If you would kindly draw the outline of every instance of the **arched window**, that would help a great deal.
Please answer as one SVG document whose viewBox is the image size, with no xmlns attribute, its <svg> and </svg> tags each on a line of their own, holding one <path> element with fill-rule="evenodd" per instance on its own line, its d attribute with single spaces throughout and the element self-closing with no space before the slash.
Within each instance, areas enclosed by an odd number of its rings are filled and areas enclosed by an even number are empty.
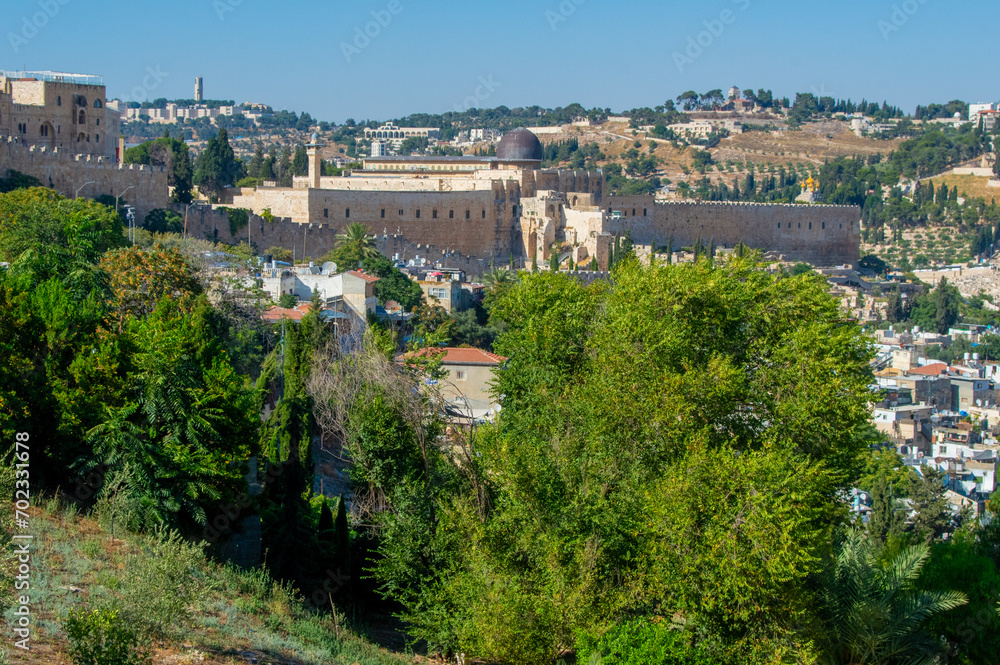
<svg viewBox="0 0 1000 665">
<path fill-rule="evenodd" d="M 102 102 L 99 100 L 101 99 L 96 99 L 94 103 L 94 108 L 102 108 Z"/>
<path fill-rule="evenodd" d="M 95 137 L 95 142 L 99 142 L 99 134 L 96 134 Z"/>
<path fill-rule="evenodd" d="M 57 106 L 61 106 L 62 104 L 61 96 L 57 96 Z"/>
<path fill-rule="evenodd" d="M 86 116 L 84 111 L 80 109 L 78 116 L 78 124 L 82 124 L 80 125 L 86 124 Z"/>
</svg>

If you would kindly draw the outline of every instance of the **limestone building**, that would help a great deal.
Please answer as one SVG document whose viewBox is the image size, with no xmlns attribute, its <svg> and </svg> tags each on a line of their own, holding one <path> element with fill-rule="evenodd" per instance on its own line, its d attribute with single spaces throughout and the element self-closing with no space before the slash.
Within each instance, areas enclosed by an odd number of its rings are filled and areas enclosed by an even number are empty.
<svg viewBox="0 0 1000 665">
<path fill-rule="evenodd" d="M 44 71 L 38 72 L 4 72 L 0 73 L 0 137 L 14 139 L 23 146 L 56 149 L 69 153 L 116 159 L 121 125 L 119 109 L 106 105 L 106 92 L 102 77 Z"/>
<path fill-rule="evenodd" d="M 693 245 L 699 238 L 723 248 L 742 243 L 820 266 L 854 264 L 859 260 L 860 210 L 852 206 L 737 204 L 657 201 L 654 197 L 606 197 L 602 173 L 542 168 L 543 148 L 535 135 L 526 129 L 516 129 L 502 137 L 494 157 L 379 156 L 365 159 L 364 168 L 336 177 L 321 176 L 319 142 L 309 144 L 309 176 L 296 177 L 291 188 L 263 187 L 230 190 L 225 204 L 290 219 L 293 223 L 332 230 L 357 221 L 371 228 L 382 252 L 397 259 L 459 257 L 498 265 L 510 262 L 522 267 L 548 260 L 554 251 L 583 266 L 595 259 L 603 270 L 616 235 L 630 234 L 635 243 L 661 247 L 671 243 L 676 248 Z M 322 255 L 309 250 L 306 238 L 299 247 L 309 257 Z"/>
</svg>

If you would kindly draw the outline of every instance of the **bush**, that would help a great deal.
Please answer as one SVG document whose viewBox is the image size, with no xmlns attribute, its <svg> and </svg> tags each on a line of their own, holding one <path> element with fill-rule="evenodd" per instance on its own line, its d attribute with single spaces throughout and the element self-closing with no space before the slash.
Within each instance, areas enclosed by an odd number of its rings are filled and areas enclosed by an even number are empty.
<svg viewBox="0 0 1000 665">
<path fill-rule="evenodd" d="M 137 665 L 151 662 L 148 652 L 140 646 L 139 637 L 117 610 L 89 610 L 72 610 L 63 623 L 70 640 L 69 652 L 75 665 Z"/>
<path fill-rule="evenodd" d="M 579 635 L 577 641 L 577 662 L 598 665 L 646 665 L 650 663 L 665 665 L 719 665 L 724 662 L 722 656 L 706 644 L 695 644 L 691 632 L 669 627 L 662 623 L 639 619 L 612 628 L 599 638 L 584 634 Z"/>
<path fill-rule="evenodd" d="M 183 638 L 186 629 L 192 623 L 193 613 L 204 592 L 203 572 L 204 558 L 202 551 L 197 545 L 188 544 L 174 532 L 160 532 L 137 552 L 127 556 L 120 577 L 120 588 L 114 596 L 101 599 L 102 610 L 118 612 L 139 636 L 146 640 L 178 640 Z"/>
<path fill-rule="evenodd" d="M 144 221 L 144 225 L 152 232 L 159 233 L 181 233 L 184 229 L 184 220 L 183 216 L 173 210 L 165 209 L 154 209 L 147 214 Z"/>
</svg>

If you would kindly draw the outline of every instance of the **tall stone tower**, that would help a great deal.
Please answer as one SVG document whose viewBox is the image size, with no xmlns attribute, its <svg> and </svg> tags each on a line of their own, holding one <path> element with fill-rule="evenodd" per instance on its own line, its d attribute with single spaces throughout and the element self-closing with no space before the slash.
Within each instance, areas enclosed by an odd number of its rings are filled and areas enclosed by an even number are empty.
<svg viewBox="0 0 1000 665">
<path fill-rule="evenodd" d="M 194 98 L 195 102 L 202 102 L 204 97 L 203 90 L 203 77 L 196 77 L 195 84 L 194 94 Z"/>
<path fill-rule="evenodd" d="M 313 133 L 309 144 L 307 144 L 308 166 L 309 187 L 316 189 L 320 188 L 320 179 L 322 175 L 322 159 L 320 149 L 322 146 L 317 133 Z"/>
</svg>

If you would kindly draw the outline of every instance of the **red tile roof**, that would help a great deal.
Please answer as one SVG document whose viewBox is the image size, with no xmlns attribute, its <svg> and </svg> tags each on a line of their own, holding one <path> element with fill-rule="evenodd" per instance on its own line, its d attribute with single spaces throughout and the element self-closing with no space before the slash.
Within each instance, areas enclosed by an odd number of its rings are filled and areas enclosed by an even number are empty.
<svg viewBox="0 0 1000 665">
<path fill-rule="evenodd" d="M 304 316 L 308 311 L 311 303 L 307 302 L 305 303 L 299 303 L 295 308 L 287 309 L 275 306 L 264 311 L 262 315 L 262 320 L 275 322 L 286 318 L 293 321 L 301 321 Z"/>
<path fill-rule="evenodd" d="M 948 366 L 944 363 L 935 363 L 912 369 L 906 371 L 909 374 L 914 374 L 932 376 L 939 376 L 948 373 Z"/>
<path fill-rule="evenodd" d="M 444 354 L 442 361 L 445 364 L 472 365 L 485 365 L 494 366 L 505 362 L 507 358 L 476 348 L 443 347 L 435 349 L 428 348 L 419 350 L 413 354 L 406 354 L 403 358 L 414 356 L 420 357 L 433 354 Z"/>
<path fill-rule="evenodd" d="M 373 276 L 358 270 L 351 270 L 346 273 L 359 278 L 369 283 L 373 283 L 379 281 L 380 278 Z"/>
</svg>

